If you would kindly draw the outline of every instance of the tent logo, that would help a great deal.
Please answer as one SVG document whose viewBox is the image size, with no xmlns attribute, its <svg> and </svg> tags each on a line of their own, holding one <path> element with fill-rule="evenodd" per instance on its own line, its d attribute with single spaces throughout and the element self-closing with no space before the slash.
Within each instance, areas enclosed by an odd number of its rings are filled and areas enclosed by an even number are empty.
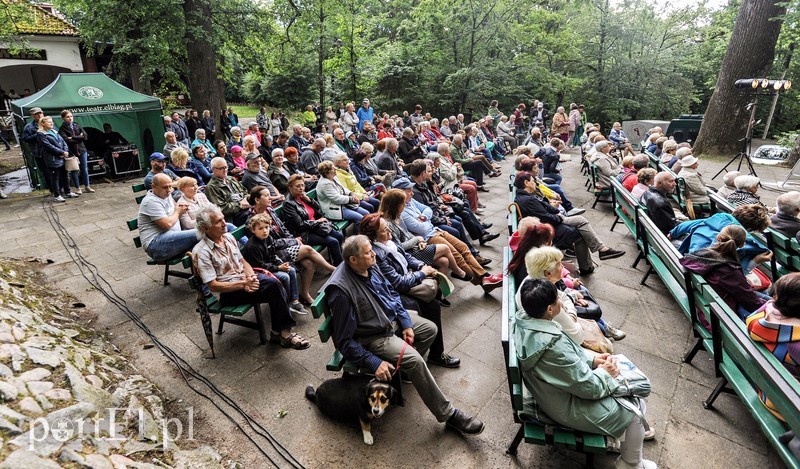
<svg viewBox="0 0 800 469">
<path fill-rule="evenodd" d="M 85 86 L 78 89 L 78 95 L 86 99 L 98 99 L 102 98 L 104 94 L 102 90 L 98 88 L 91 86 Z"/>
</svg>

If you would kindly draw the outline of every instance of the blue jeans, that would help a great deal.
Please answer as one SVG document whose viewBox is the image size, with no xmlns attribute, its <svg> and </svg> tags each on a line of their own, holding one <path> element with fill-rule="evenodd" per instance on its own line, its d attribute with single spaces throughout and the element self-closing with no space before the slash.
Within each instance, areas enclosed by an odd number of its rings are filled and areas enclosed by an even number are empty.
<svg viewBox="0 0 800 469">
<path fill-rule="evenodd" d="M 738 317 L 744 321 L 749 315 L 753 313 L 753 311 L 749 311 L 742 306 L 741 304 L 737 304 L 735 311 Z M 769 295 L 763 292 L 759 291 L 754 291 L 755 294 L 766 301 L 773 299 Z"/>
<path fill-rule="evenodd" d="M 545 178 L 549 178 L 553 180 L 555 185 L 560 185 L 563 179 L 562 175 L 559 173 L 544 173 L 543 176 Z"/>
<path fill-rule="evenodd" d="M 365 215 L 369 214 L 369 211 L 360 206 L 356 209 L 353 209 L 342 207 L 342 215 L 343 219 L 351 222 L 357 225 L 362 220 Z"/>
<path fill-rule="evenodd" d="M 332 265 L 337 266 L 343 262 L 341 246 L 343 242 L 344 238 L 343 234 L 339 231 L 334 229 L 326 238 L 314 233 L 309 233 L 307 237 L 307 244 L 313 245 L 322 245 L 326 247 L 328 251 Z"/>
<path fill-rule="evenodd" d="M 359 206 L 366 210 L 370 213 L 375 213 L 380 205 L 380 201 L 376 198 L 370 197 L 365 201 L 360 201 Z"/>
<path fill-rule="evenodd" d="M 288 295 L 289 302 L 293 302 L 299 299 L 299 293 L 295 267 L 290 267 L 288 272 L 280 271 L 272 272 L 281 282 Z"/>
<path fill-rule="evenodd" d="M 195 230 L 188 230 L 184 231 L 168 231 L 159 235 L 153 239 L 145 250 L 155 261 L 165 261 L 180 255 L 184 255 L 187 251 L 191 251 L 198 242 L 197 235 Z"/>
<path fill-rule="evenodd" d="M 558 194 L 561 198 L 563 207 L 567 212 L 571 211 L 574 207 L 570 200 L 567 197 L 562 188 L 559 184 L 546 184 L 546 186 Z"/>
<path fill-rule="evenodd" d="M 90 185 L 89 179 L 88 168 L 88 154 L 85 150 L 79 157 L 80 168 L 78 171 L 74 171 L 70 172 L 70 176 L 73 187 L 80 188 L 81 181 L 85 187 Z"/>
</svg>

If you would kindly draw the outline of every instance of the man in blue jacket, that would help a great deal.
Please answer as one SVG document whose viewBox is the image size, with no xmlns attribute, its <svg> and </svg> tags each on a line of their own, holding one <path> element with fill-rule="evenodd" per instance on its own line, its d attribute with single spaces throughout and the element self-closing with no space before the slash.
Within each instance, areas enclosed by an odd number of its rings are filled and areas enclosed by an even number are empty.
<svg viewBox="0 0 800 469">
<path fill-rule="evenodd" d="M 370 105 L 370 101 L 368 98 L 364 98 L 362 105 L 358 110 L 356 114 L 359 119 L 357 126 L 360 132 L 363 128 L 363 123 L 368 122 L 373 123 L 374 117 L 374 109 Z"/>
</svg>

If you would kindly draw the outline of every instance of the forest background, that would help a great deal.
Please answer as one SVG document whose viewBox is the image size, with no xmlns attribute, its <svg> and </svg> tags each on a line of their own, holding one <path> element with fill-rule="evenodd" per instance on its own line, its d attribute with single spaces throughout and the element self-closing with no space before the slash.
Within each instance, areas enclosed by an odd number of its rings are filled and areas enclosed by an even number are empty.
<svg viewBox="0 0 800 469">
<path fill-rule="evenodd" d="M 370 98 L 375 109 L 396 114 L 420 104 L 434 116 L 463 113 L 485 113 L 491 100 L 498 99 L 501 110 L 508 114 L 518 103 L 541 99 L 551 109 L 574 102 L 586 105 L 590 119 L 604 123 L 635 119 L 669 120 L 683 113 L 703 113 L 713 92 L 742 0 L 732 0 L 714 9 L 698 4 L 677 7 L 641 0 L 201 0 L 58 0 L 54 2 L 79 28 L 90 51 L 114 43 L 113 59 L 106 72 L 119 80 L 148 80 L 162 98 L 188 91 L 222 105 L 226 102 L 263 104 L 294 111 L 315 100 L 337 108 L 339 103 Z M 783 3 L 786 13 L 775 20 L 782 22 L 770 78 L 799 77 L 800 63 L 793 56 L 800 33 L 800 0 Z M 800 127 L 800 96 L 793 89 L 780 98 L 770 134 L 794 131 Z M 764 97 L 757 118 L 765 122 L 771 99 Z M 760 44 L 752 44 L 751 53 L 758 56 Z M 133 69 L 141 76 L 129 76 Z"/>
</svg>

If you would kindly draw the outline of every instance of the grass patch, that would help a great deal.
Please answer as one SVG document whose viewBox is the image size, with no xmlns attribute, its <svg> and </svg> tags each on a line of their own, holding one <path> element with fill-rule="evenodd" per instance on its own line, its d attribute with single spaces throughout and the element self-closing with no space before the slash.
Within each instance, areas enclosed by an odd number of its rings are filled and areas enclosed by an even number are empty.
<svg viewBox="0 0 800 469">
<path fill-rule="evenodd" d="M 260 107 L 251 105 L 232 105 L 235 113 L 241 118 L 255 118 L 258 113 L 259 113 Z M 268 109 L 268 112 L 273 112 Z"/>
</svg>

